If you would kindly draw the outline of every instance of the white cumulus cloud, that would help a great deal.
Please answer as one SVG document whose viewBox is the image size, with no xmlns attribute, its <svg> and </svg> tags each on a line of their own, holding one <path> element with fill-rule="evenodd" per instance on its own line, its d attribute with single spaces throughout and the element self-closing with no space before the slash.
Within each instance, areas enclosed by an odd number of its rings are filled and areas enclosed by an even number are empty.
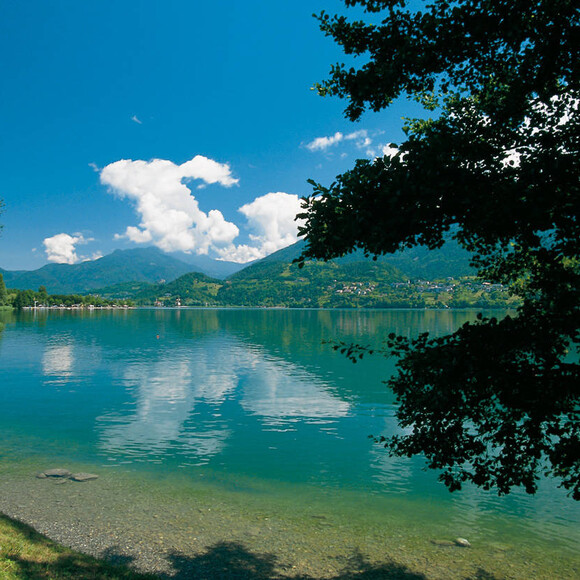
<svg viewBox="0 0 580 580">
<path fill-rule="evenodd" d="M 301 210 L 300 198 L 296 195 L 280 192 L 272 192 L 255 199 L 253 202 L 244 205 L 238 210 L 248 219 L 248 226 L 254 233 L 250 234 L 250 239 L 255 245 L 241 245 L 224 248 L 220 253 L 222 259 L 239 262 L 246 262 L 264 257 L 280 249 L 295 243 L 298 239 L 298 234 L 299 221 L 295 221 L 296 216 Z"/>
<path fill-rule="evenodd" d="M 140 217 L 139 227 L 129 226 L 123 234 L 117 234 L 116 238 L 125 237 L 137 243 L 150 242 L 165 251 L 194 251 L 199 254 L 207 254 L 210 249 L 217 250 L 231 244 L 240 232 L 234 223 L 226 221 L 221 212 L 215 209 L 205 213 L 199 209 L 199 205 L 186 182 L 199 179 L 203 185 L 214 184 L 230 187 L 238 183 L 231 173 L 230 166 L 199 155 L 179 166 L 168 160 L 156 159 L 151 161 L 135 160 L 121 160 L 108 165 L 100 173 L 101 182 L 111 188 L 118 196 L 132 201 Z"/>
<path fill-rule="evenodd" d="M 373 143 L 366 130 L 360 130 L 345 135 L 341 132 L 337 132 L 331 136 L 325 136 L 316 138 L 311 142 L 306 144 L 306 148 L 313 152 L 318 151 L 324 151 L 344 141 L 353 141 L 358 149 L 368 148 Z"/>
<path fill-rule="evenodd" d="M 60 233 L 48 238 L 45 238 L 43 242 L 48 261 L 55 263 L 74 264 L 80 261 L 84 261 L 100 257 L 100 254 L 92 258 L 88 258 L 76 255 L 76 245 L 85 244 L 93 240 L 90 238 L 86 238 L 81 234 L 70 235 L 65 233 Z"/>
<path fill-rule="evenodd" d="M 345 136 L 345 140 L 350 141 L 354 141 L 357 148 L 362 149 L 371 145 L 372 141 L 368 135 L 368 130 L 360 130 L 349 134 Z"/>
<path fill-rule="evenodd" d="M 311 151 L 323 151 L 334 145 L 338 144 L 344 139 L 344 135 L 340 132 L 336 132 L 333 136 L 327 137 L 320 137 L 316 138 L 305 146 Z"/>
<path fill-rule="evenodd" d="M 398 147 L 394 144 L 387 144 L 382 147 L 381 151 L 383 156 L 388 156 L 386 157 L 392 158 L 399 154 L 400 152 Z"/>
</svg>

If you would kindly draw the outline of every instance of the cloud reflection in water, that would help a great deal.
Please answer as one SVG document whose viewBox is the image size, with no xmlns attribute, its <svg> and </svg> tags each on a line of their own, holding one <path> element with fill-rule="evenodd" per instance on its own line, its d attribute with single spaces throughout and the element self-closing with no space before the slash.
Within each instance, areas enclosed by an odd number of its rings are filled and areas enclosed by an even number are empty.
<svg viewBox="0 0 580 580">
<path fill-rule="evenodd" d="M 56 342 L 47 344 L 43 354 L 42 363 L 42 370 L 44 375 L 51 378 L 51 382 L 62 384 L 66 383 L 72 376 L 74 361 L 74 348 L 72 342 L 62 343 Z"/>
<path fill-rule="evenodd" d="M 222 451 L 239 426 L 254 417 L 266 428 L 284 430 L 289 422 L 305 421 L 323 425 L 349 414 L 350 405 L 328 391 L 328 386 L 318 377 L 297 365 L 267 354 L 263 348 L 247 345 L 235 338 L 210 337 L 160 353 L 156 358 L 141 358 L 122 371 L 122 382 L 134 397 L 127 411 L 118 408 L 97 419 L 101 450 L 111 456 L 121 456 L 125 459 L 157 460 L 160 454 L 174 453 L 188 462 L 205 463 Z"/>
</svg>

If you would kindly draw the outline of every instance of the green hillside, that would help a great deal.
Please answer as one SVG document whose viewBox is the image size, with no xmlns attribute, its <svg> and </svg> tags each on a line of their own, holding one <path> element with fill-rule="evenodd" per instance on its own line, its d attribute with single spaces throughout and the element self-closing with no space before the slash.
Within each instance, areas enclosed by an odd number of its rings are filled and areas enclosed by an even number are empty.
<svg viewBox="0 0 580 580">
<path fill-rule="evenodd" d="M 197 306 L 207 306 L 219 304 L 217 297 L 218 292 L 225 283 L 221 280 L 212 278 L 201 273 L 193 272 L 180 277 L 169 284 L 159 285 L 152 289 L 140 293 L 137 300 L 152 303 L 157 302 L 163 305 L 173 306 L 179 298 L 182 305 Z"/>
<path fill-rule="evenodd" d="M 519 301 L 499 285 L 488 284 L 473 277 L 448 278 L 431 281 L 418 280 L 410 281 L 406 275 L 386 263 L 367 261 L 346 263 L 313 261 L 306 263 L 302 269 L 292 263 L 262 261 L 237 273 L 225 281 L 209 277 L 199 273 L 189 273 L 168 284 L 127 283 L 99 290 L 99 295 L 108 299 L 129 299 L 140 305 L 175 306 L 219 306 L 314 308 L 504 308 L 517 306 Z"/>
<path fill-rule="evenodd" d="M 475 275 L 475 271 L 470 265 L 470 254 L 465 250 L 454 240 L 448 240 L 441 249 L 430 250 L 425 247 L 416 247 L 391 255 L 383 256 L 378 258 L 401 270 L 411 279 L 434 280 L 452 277 L 456 278 Z"/>
<path fill-rule="evenodd" d="M 317 261 L 307 262 L 301 270 L 296 264 L 265 260 L 253 265 L 231 276 L 220 290 L 217 296 L 222 303 L 256 306 L 327 307 L 347 307 L 368 305 L 370 295 L 380 287 L 405 280 L 404 274 L 389 265 L 371 261 L 355 262 L 348 264 L 341 264 L 335 261 L 326 263 Z"/>
<path fill-rule="evenodd" d="M 249 265 L 223 280 L 190 270 L 191 266 L 153 248 L 119 251 L 98 260 L 72 266 L 52 264 L 33 272 L 3 273 L 8 287 L 25 289 L 45 286 L 50 294 L 92 293 L 109 300 L 130 300 L 139 305 L 176 306 L 220 306 L 342 308 L 382 308 L 503 307 L 517 305 L 517 299 L 510 297 L 505 289 L 476 280 L 469 265 L 469 255 L 451 240 L 443 248 L 432 252 L 419 248 L 375 259 L 365 258 L 362 252 L 356 252 L 330 262 L 307 261 L 301 269 L 293 261 L 300 256 L 305 242 L 297 243 Z"/>
<path fill-rule="evenodd" d="M 240 280 L 260 273 L 269 277 L 268 269 L 264 269 L 264 264 L 281 263 L 289 264 L 299 257 L 304 247 L 304 242 L 300 241 L 244 268 L 237 264 L 216 261 L 202 256 L 176 258 L 153 247 L 128 250 L 118 250 L 102 258 L 77 264 L 48 264 L 35 271 L 7 271 L 0 269 L 8 288 L 37 290 L 42 285 L 51 293 L 84 293 L 102 289 L 120 291 L 119 284 L 134 283 L 158 284 L 170 282 L 189 272 L 202 272 L 214 279 L 223 279 L 224 275 L 238 270 L 226 280 Z M 469 266 L 469 255 L 452 239 L 439 250 L 429 251 L 423 248 L 414 248 L 394 255 L 380 256 L 375 262 L 365 257 L 362 252 L 356 252 L 330 262 L 342 266 L 356 263 L 372 263 L 387 266 L 387 271 L 399 270 L 409 279 L 433 280 L 442 278 L 472 275 L 473 271 Z M 324 270 L 315 270 L 306 277 L 314 276 L 318 281 L 309 281 L 313 288 L 319 283 L 318 276 Z M 285 291 L 278 296 L 282 300 L 289 292 Z M 364 272 L 366 267 L 359 266 L 359 273 Z M 288 271 L 284 279 L 289 283 L 288 276 Z M 305 278 L 303 274 L 295 278 Z"/>
<path fill-rule="evenodd" d="M 8 287 L 22 289 L 36 289 L 44 285 L 49 293 L 57 294 L 85 293 L 100 288 L 126 282 L 140 282 L 157 283 L 164 280 L 170 281 L 192 270 L 190 266 L 152 247 L 129 250 L 118 250 L 102 258 L 73 265 L 65 264 L 49 264 L 35 271 L 23 272 L 4 272 L 5 282 Z"/>
<path fill-rule="evenodd" d="M 389 265 L 401 271 L 410 279 L 436 280 L 441 278 L 470 276 L 475 274 L 474 269 L 470 267 L 470 254 L 465 250 L 453 239 L 449 239 L 441 249 L 431 250 L 424 247 L 415 247 L 393 254 L 378 256 L 376 262 Z M 260 262 L 291 262 L 300 256 L 305 246 L 304 240 L 271 254 Z M 355 262 L 365 262 L 371 258 L 365 258 L 363 252 L 359 250 L 332 261 L 343 265 Z"/>
</svg>

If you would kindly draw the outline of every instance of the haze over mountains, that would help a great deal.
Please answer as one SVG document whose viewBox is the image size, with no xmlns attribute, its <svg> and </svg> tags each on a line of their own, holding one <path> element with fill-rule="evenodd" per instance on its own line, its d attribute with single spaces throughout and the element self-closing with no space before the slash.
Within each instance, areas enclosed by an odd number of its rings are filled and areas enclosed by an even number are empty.
<svg viewBox="0 0 580 580">
<path fill-rule="evenodd" d="M 116 251 L 99 259 L 72 265 L 66 264 L 48 264 L 34 271 L 7 271 L 0 268 L 7 288 L 36 290 L 42 285 L 52 294 L 86 293 L 107 287 L 133 282 L 159 285 L 169 283 L 188 273 L 196 272 L 217 280 L 269 279 L 279 274 L 280 267 L 273 268 L 273 264 L 289 264 L 301 254 L 305 242 L 298 242 L 263 259 L 249 264 L 216 261 L 203 256 L 192 256 L 185 254 L 167 254 L 154 247 Z M 387 266 L 393 279 L 432 279 L 464 276 L 474 273 L 469 266 L 469 255 L 451 240 L 441 250 L 429 251 L 423 248 L 415 248 L 395 255 L 381 256 L 375 261 L 358 252 L 317 267 L 319 273 L 330 267 L 335 278 L 345 277 L 340 272 L 346 269 L 351 277 L 367 280 L 378 274 L 377 266 L 381 265 L 382 276 Z M 353 270 L 352 264 L 359 265 Z"/>
</svg>

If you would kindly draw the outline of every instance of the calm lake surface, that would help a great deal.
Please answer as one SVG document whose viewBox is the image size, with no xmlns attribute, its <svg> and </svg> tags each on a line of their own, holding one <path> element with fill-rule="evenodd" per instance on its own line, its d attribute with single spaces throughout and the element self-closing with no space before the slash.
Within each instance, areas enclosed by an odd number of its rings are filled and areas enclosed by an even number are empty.
<svg viewBox="0 0 580 580">
<path fill-rule="evenodd" d="M 334 311 L 155 309 L 149 310 L 73 312 L 67 311 L 0 313 L 0 510 L 18 517 L 69 544 L 100 555 L 129 554 L 136 565 L 167 571 L 201 570 L 213 556 L 222 565 L 248 566 L 252 557 L 262 562 L 256 577 L 303 576 L 334 578 L 348 571 L 370 570 L 385 578 L 570 578 L 579 577 L 580 507 L 553 483 L 544 483 L 535 498 L 518 492 L 502 498 L 470 487 L 451 495 L 421 461 L 391 458 L 367 437 L 397 431 L 394 399 L 381 382 L 393 372 L 393 362 L 375 355 L 354 366 L 323 341 L 334 339 L 378 345 L 387 334 L 447 333 L 476 315 L 470 311 Z M 61 484 L 33 477 L 51 466 L 99 474 L 98 481 Z M 460 536 L 470 540 L 472 549 L 445 545 Z"/>
</svg>

